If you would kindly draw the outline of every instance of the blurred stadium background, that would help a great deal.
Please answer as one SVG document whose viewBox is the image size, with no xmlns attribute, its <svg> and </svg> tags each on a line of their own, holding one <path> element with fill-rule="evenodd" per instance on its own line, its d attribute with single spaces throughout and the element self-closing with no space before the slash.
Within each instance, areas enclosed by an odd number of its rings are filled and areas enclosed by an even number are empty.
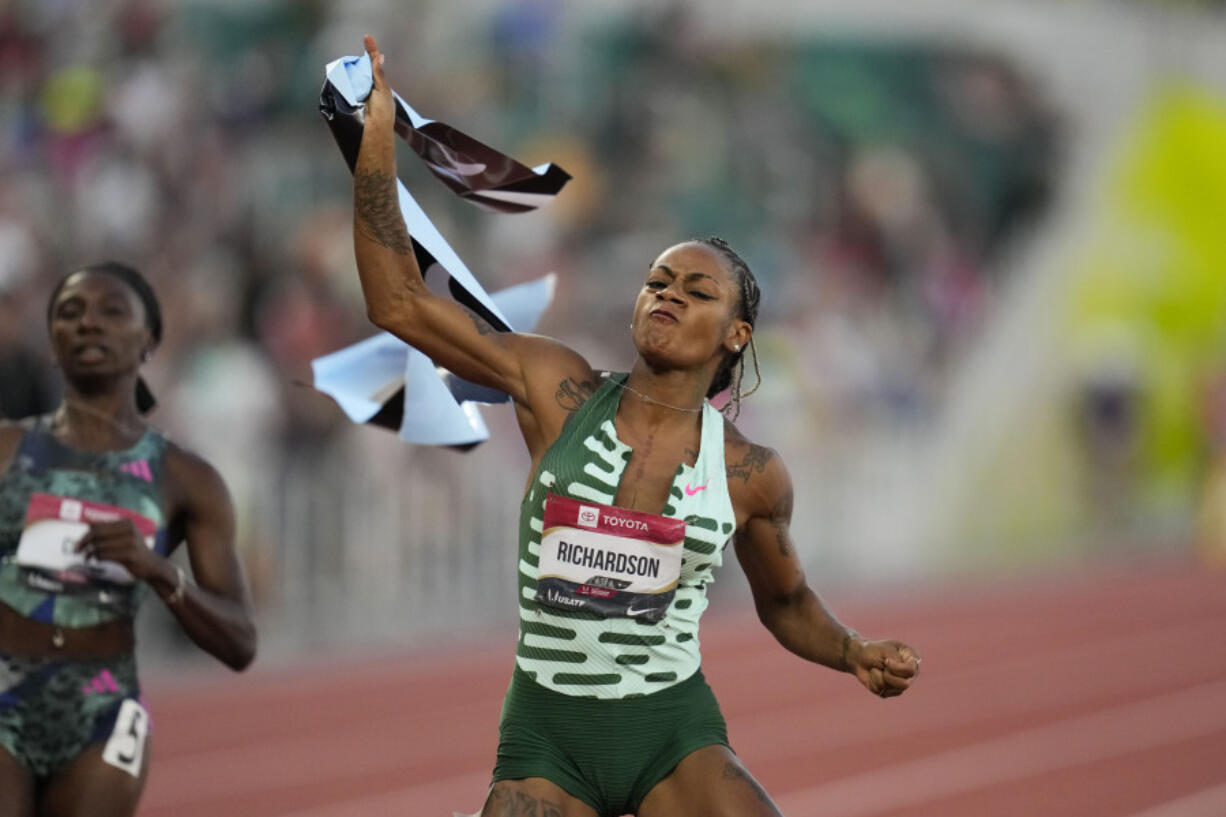
<svg viewBox="0 0 1226 817">
<path fill-rule="evenodd" d="M 555 160 L 576 177 L 553 205 L 531 216 L 490 216 L 454 199 L 408 157 L 401 176 L 490 291 L 556 270 L 559 292 L 541 327 L 611 369 L 633 361 L 624 326 L 644 269 L 659 250 L 689 235 L 721 234 L 749 260 L 765 291 L 757 336 L 763 384 L 742 410 L 741 428 L 785 455 L 800 497 L 794 527 L 812 581 L 825 595 L 867 614 L 863 590 L 948 593 L 1032 577 L 1035 588 L 1124 566 L 1215 575 L 1226 563 L 1226 17 L 1223 3 L 1042 0 L 599 2 L 456 0 L 441 2 L 238 0 L 9 0 L 0 4 L 0 409 L 13 418 L 55 405 L 55 386 L 45 345 L 44 304 L 52 282 L 73 266 L 109 257 L 136 265 L 155 281 L 167 315 L 166 340 L 147 371 L 161 404 L 153 420 L 221 468 L 240 510 L 240 547 L 257 595 L 264 667 L 294 666 L 347 652 L 366 657 L 441 643 L 510 644 L 514 637 L 514 523 L 527 460 L 507 409 L 485 410 L 494 438 L 469 454 L 401 445 L 388 432 L 350 425 L 330 401 L 309 388 L 309 360 L 369 335 L 352 258 L 349 174 L 315 108 L 325 62 L 358 51 L 365 31 L 379 36 L 394 87 L 423 114 L 444 120 L 530 163 Z M 167 677 L 203 666 L 156 609 L 144 619 L 144 663 Z M 712 592 L 716 609 L 748 615 L 744 582 L 730 563 Z"/>
</svg>

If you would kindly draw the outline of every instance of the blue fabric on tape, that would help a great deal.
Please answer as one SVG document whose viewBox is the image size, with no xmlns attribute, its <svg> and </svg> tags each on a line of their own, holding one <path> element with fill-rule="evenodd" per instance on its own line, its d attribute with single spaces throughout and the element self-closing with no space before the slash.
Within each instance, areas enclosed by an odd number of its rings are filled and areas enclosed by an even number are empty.
<svg viewBox="0 0 1226 817">
<path fill-rule="evenodd" d="M 312 361 L 315 388 L 332 397 L 351 420 L 358 423 L 368 422 L 404 382 L 410 347 L 398 338 L 388 333 L 382 333 L 358 343 Z"/>
<path fill-rule="evenodd" d="M 412 443 L 438 445 L 470 445 L 488 439 L 488 431 L 476 404 L 508 402 L 509 397 L 503 392 L 474 384 L 436 367 L 425 355 L 391 334 L 384 332 L 311 362 L 315 388 L 333 398 L 351 421 L 359 423 L 370 422 L 393 399 L 398 398 L 403 401 L 397 430 L 402 439 Z M 533 281 L 511 287 L 494 294 L 493 299 L 519 331 L 532 331 L 552 300 L 556 285 L 556 275 L 550 274 Z"/>
<path fill-rule="evenodd" d="M 360 56 L 350 56 L 342 57 L 328 64 L 325 69 L 326 78 L 351 106 L 355 107 L 363 103 L 369 95 L 373 85 L 373 74 L 369 55 L 364 54 Z"/>
</svg>

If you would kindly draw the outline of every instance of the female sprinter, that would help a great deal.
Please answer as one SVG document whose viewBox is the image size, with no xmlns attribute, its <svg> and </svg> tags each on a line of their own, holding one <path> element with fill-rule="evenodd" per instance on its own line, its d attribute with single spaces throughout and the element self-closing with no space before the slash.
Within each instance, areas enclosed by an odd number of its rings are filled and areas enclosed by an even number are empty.
<svg viewBox="0 0 1226 817">
<path fill-rule="evenodd" d="M 840 624 L 806 583 L 788 531 L 794 498 L 787 471 L 775 451 L 749 442 L 706 399 L 727 387 L 752 337 L 759 299 L 758 287 L 745 263 L 721 240 L 689 241 L 667 249 L 652 263 L 634 307 L 631 335 L 639 356 L 630 372 L 603 378 L 575 351 L 545 337 L 498 333 L 453 301 L 431 295 L 422 281 L 397 203 L 392 99 L 375 41 L 366 38 L 375 77 L 354 177 L 356 257 L 369 318 L 460 376 L 509 393 L 533 463 L 519 525 L 520 636 L 513 676 L 503 709 L 496 768 L 482 815 L 696 817 L 778 815 L 777 809 L 728 746 L 723 718 L 701 671 L 696 635 L 708 585 L 729 538 L 748 577 L 760 620 L 786 648 L 803 658 L 853 675 L 872 692 L 886 698 L 906 691 L 920 667 L 916 651 L 896 641 L 866 641 Z"/>
<path fill-rule="evenodd" d="M 234 522 L 231 500 L 220 476 L 208 463 L 171 442 L 142 419 L 153 400 L 137 373 L 162 336 L 161 310 L 148 283 L 134 269 L 106 262 L 70 273 L 54 290 L 47 309 L 51 346 L 62 379 L 64 399 L 54 413 L 17 424 L 0 424 L 0 816 L 123 817 L 134 814 L 149 770 L 150 717 L 141 697 L 134 656 L 133 616 L 152 588 L 194 642 L 236 671 L 251 663 L 257 646 L 247 585 L 233 546 Z M 193 581 L 167 557 L 186 540 Z"/>
</svg>

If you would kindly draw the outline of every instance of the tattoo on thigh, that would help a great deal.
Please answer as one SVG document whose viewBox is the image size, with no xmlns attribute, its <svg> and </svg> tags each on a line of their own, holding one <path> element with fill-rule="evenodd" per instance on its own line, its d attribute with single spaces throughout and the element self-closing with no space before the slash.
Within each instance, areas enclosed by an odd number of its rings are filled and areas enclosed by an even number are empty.
<svg viewBox="0 0 1226 817">
<path fill-rule="evenodd" d="M 487 812 L 487 817 L 562 817 L 561 805 L 543 799 L 539 800 L 523 792 L 505 790 L 496 788 L 490 794 L 490 808 Z"/>
<path fill-rule="evenodd" d="M 726 762 L 722 776 L 726 780 L 734 780 L 743 783 L 750 788 L 759 800 L 770 808 L 774 814 L 778 814 L 777 809 L 764 789 L 747 771 L 738 764 L 731 762 Z"/>
</svg>

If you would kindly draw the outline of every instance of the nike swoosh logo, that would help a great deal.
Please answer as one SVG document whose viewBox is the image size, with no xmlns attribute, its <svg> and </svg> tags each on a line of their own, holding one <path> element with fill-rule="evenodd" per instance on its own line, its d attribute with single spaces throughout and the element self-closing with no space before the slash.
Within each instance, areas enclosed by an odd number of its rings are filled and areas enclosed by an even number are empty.
<svg viewBox="0 0 1226 817">
<path fill-rule="evenodd" d="M 688 483 L 683 487 L 687 496 L 692 496 L 705 489 L 708 487 L 707 483 L 710 483 L 710 478 L 705 483 L 697 487 L 691 487 Z"/>
</svg>

